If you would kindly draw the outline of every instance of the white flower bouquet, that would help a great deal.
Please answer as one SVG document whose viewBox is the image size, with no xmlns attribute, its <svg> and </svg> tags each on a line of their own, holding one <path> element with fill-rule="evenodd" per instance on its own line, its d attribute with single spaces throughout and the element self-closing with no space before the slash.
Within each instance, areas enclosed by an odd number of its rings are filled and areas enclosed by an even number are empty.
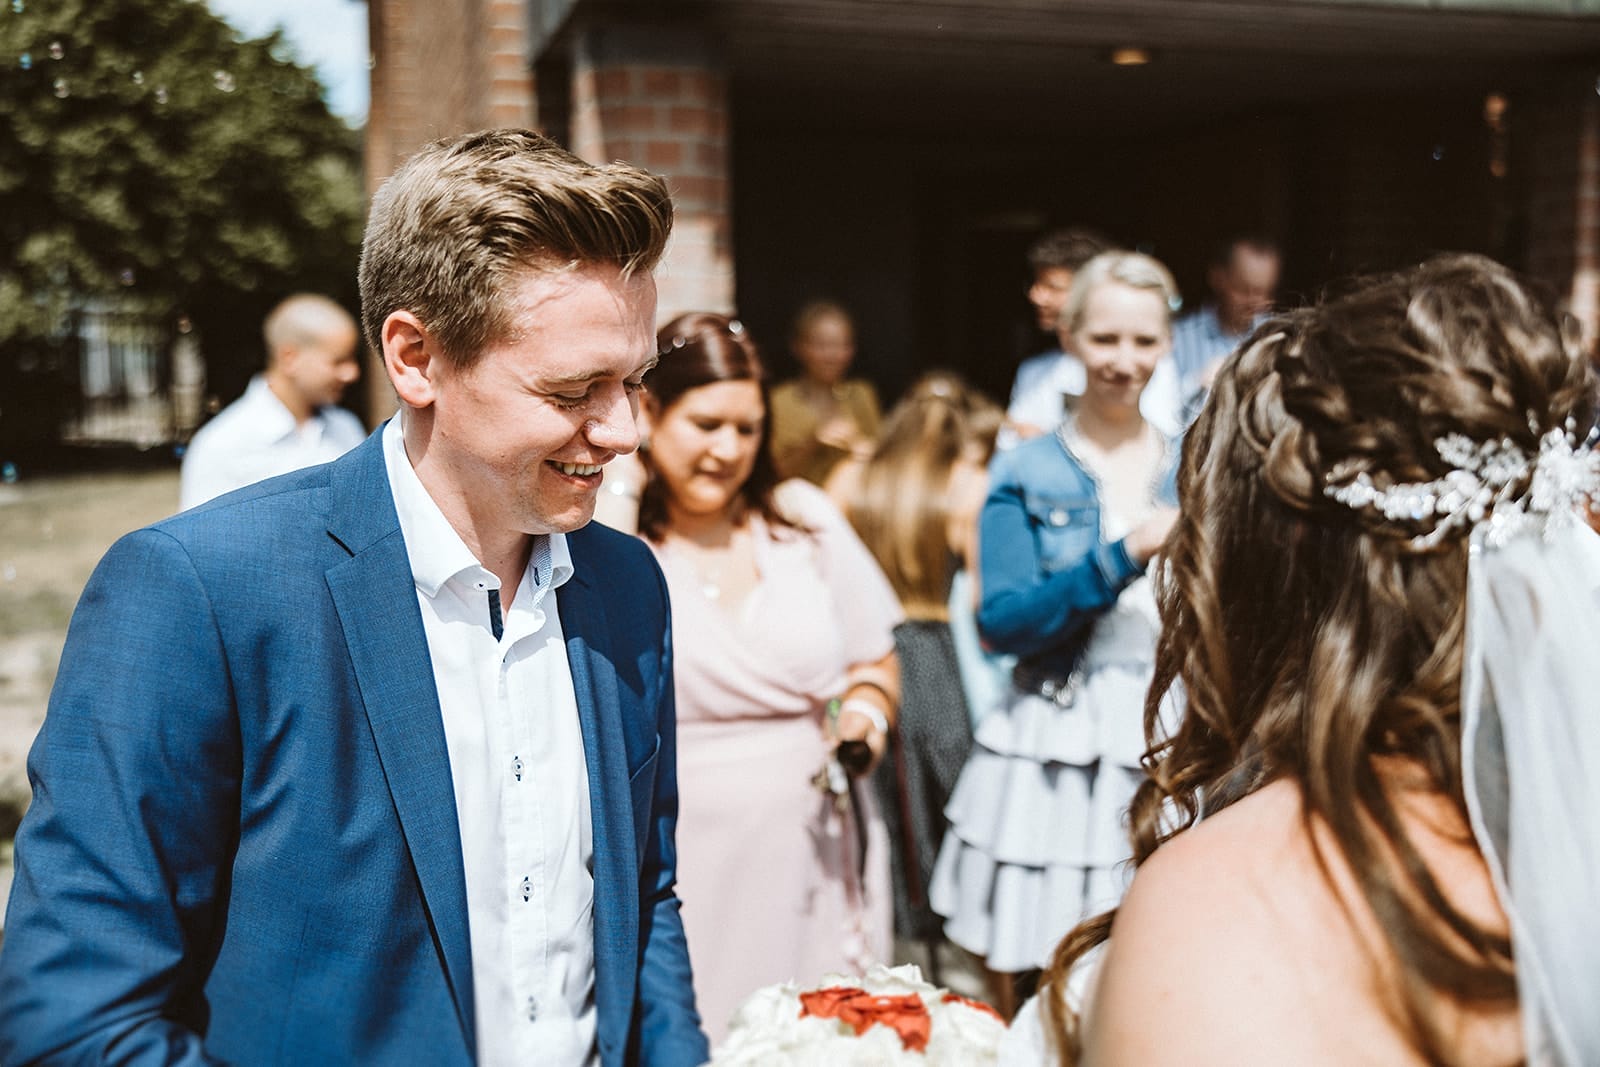
<svg viewBox="0 0 1600 1067">
<path fill-rule="evenodd" d="M 727 1041 L 714 1054 L 711 1067 L 853 1067 L 906 1064 L 915 1067 L 963 1067 L 994 1064 L 1007 1025 L 992 1008 L 926 983 L 916 965 L 887 968 L 878 964 L 863 977 L 826 975 L 818 986 L 805 990 L 790 982 L 761 988 L 744 1001 L 733 1017 Z"/>
</svg>

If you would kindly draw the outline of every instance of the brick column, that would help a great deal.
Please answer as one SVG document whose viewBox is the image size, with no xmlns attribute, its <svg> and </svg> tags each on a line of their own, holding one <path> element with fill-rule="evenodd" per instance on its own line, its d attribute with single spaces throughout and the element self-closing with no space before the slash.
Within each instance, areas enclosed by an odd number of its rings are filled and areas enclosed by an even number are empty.
<svg viewBox="0 0 1600 1067">
<path fill-rule="evenodd" d="M 373 60 L 365 155 L 366 185 L 371 193 L 409 156 L 431 140 L 489 127 L 530 126 L 534 123 L 534 88 L 530 51 L 528 0 L 369 0 L 369 39 Z M 376 357 L 365 364 L 369 418 L 376 423 L 395 409 L 393 392 Z"/>
<path fill-rule="evenodd" d="M 486 32 L 483 46 L 486 53 L 482 68 L 486 77 L 483 102 L 483 127 L 533 127 L 535 111 L 532 60 L 529 50 L 528 0 L 485 0 L 483 16 Z"/>
<path fill-rule="evenodd" d="M 1530 274 L 1543 280 L 1568 299 L 1571 310 L 1582 326 L 1586 351 L 1594 358 L 1600 329 L 1600 102 L 1592 82 L 1578 85 L 1563 84 L 1558 96 L 1532 99 L 1522 105 L 1527 150 L 1520 154 L 1530 171 L 1526 209 L 1528 224 L 1527 268 Z"/>
<path fill-rule="evenodd" d="M 1571 310 L 1583 327 L 1585 350 L 1593 359 L 1597 351 L 1596 339 L 1600 332 L 1600 100 L 1590 93 L 1582 104 L 1578 133 L 1578 161 L 1574 195 L 1574 268 L 1570 293 Z"/>
<path fill-rule="evenodd" d="M 727 79 L 717 51 L 706 36 L 694 31 L 605 27 L 587 29 L 577 36 L 571 72 L 570 146 L 575 153 L 596 163 L 622 159 L 664 175 L 673 195 L 676 217 L 672 239 L 657 277 L 660 293 L 659 320 L 690 310 L 733 311 L 735 295 L 732 251 Z"/>
</svg>

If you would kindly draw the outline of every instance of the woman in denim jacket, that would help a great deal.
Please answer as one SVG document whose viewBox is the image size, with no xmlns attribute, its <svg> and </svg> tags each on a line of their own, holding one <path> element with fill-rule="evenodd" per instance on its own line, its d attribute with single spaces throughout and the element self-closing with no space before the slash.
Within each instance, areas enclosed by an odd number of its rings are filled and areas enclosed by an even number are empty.
<svg viewBox="0 0 1600 1067">
<path fill-rule="evenodd" d="M 1160 262 L 1139 253 L 1113 252 L 1095 258 L 1081 270 L 1062 313 L 1076 351 L 1087 367 L 1087 386 L 1078 407 L 1054 434 L 1033 439 L 996 458 L 980 523 L 980 632 L 989 648 L 1019 656 L 1007 701 L 979 725 L 974 748 L 946 811 L 952 823 L 934 873 L 931 895 L 951 940 L 986 959 L 1002 1011 L 1013 1006 L 1008 975 L 1043 966 L 1060 937 L 1083 916 L 1113 907 L 1125 886 L 1116 868 L 1130 855 L 1123 814 L 1138 782 L 1144 742 L 1142 716 L 1159 627 L 1145 569 L 1176 517 L 1173 477 L 1177 448 L 1139 414 L 1139 396 L 1160 360 L 1169 358 L 1172 279 Z"/>
</svg>

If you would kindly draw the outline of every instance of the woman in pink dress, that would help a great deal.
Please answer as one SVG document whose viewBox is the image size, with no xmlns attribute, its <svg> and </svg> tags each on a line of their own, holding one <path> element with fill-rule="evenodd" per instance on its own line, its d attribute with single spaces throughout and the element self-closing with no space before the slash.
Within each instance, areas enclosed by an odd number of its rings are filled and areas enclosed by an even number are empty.
<svg viewBox="0 0 1600 1067">
<path fill-rule="evenodd" d="M 841 742 L 857 742 L 838 753 L 865 757 L 855 770 L 864 775 L 882 755 L 899 697 L 892 631 L 902 617 L 897 599 L 875 562 L 821 490 L 799 480 L 778 484 L 769 454 L 765 370 L 741 324 L 718 314 L 694 313 L 674 318 L 660 333 L 661 362 L 646 378 L 645 408 L 651 427 L 638 529 L 657 554 L 671 593 L 678 721 L 678 876 L 698 1004 L 714 1043 L 722 1038 L 738 1002 L 763 984 L 814 980 L 828 972 L 860 973 L 873 962 L 889 962 L 892 935 L 886 836 L 865 779 L 825 773 Z"/>
</svg>

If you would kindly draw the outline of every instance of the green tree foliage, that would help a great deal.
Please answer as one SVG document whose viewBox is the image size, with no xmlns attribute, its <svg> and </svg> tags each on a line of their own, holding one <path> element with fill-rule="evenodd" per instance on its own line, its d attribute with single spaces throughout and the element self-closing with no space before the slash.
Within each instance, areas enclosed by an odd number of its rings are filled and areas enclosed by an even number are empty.
<svg viewBox="0 0 1600 1067">
<path fill-rule="evenodd" d="M 258 330 L 263 311 L 288 292 L 312 288 L 351 303 L 364 202 L 359 171 L 359 134 L 328 112 L 314 73 L 288 60 L 280 37 L 242 41 L 198 0 L 0 0 L 0 383 L 19 366 L 38 366 L 59 343 L 64 313 L 90 299 L 112 299 L 174 320 L 185 314 L 201 332 L 212 390 L 229 396 L 261 359 Z"/>
</svg>

